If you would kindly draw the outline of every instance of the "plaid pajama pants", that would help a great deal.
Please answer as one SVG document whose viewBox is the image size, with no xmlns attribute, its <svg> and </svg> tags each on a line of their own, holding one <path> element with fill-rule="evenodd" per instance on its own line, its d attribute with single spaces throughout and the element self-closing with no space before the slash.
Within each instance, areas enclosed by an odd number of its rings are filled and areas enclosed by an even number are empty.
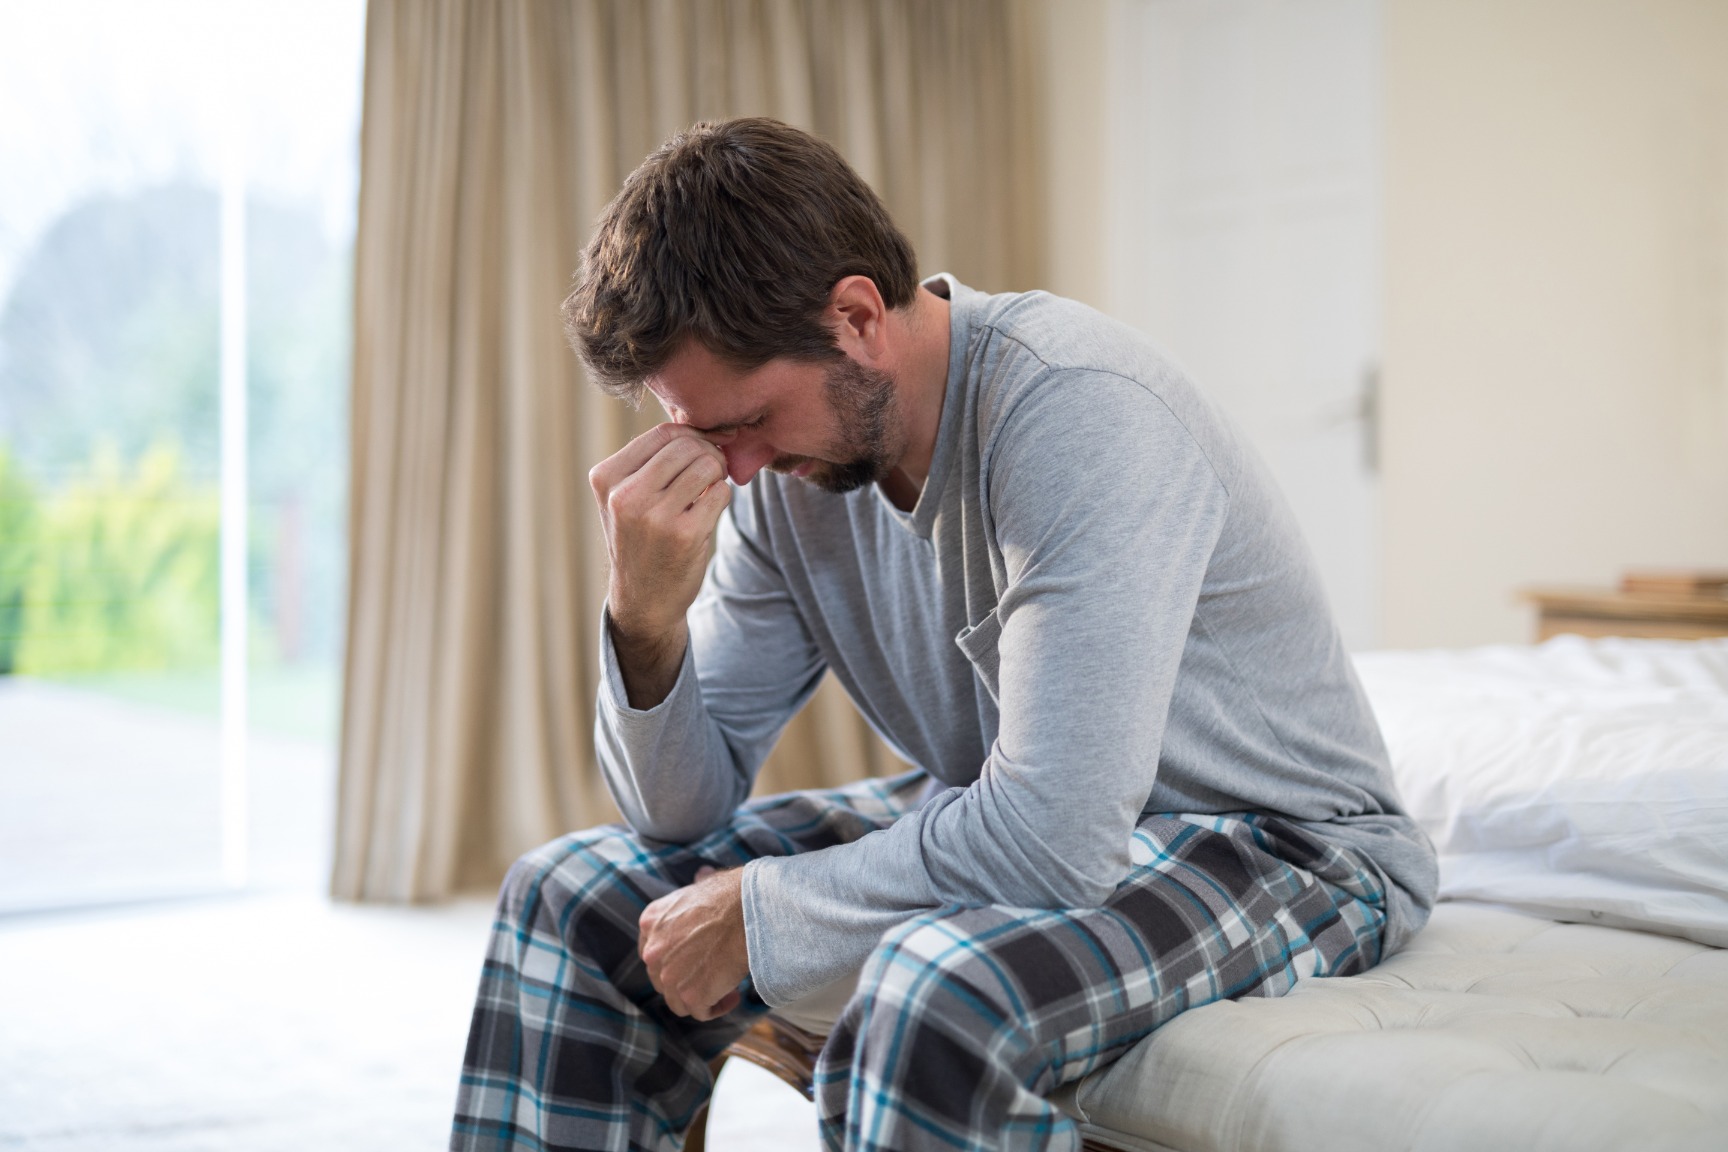
<svg viewBox="0 0 1728 1152">
<path fill-rule="evenodd" d="M 936 1149 L 1078 1149 L 1077 1128 L 1043 1098 L 1053 1089 L 1106 1064 L 1177 1013 L 1220 998 L 1282 995 L 1303 975 L 1349 975 L 1378 962 L 1385 904 L 1378 871 L 1363 858 L 1263 814 L 1144 816 L 1132 837 L 1133 870 L 1101 908 L 1072 911 L 958 905 L 916 916 L 884 935 L 817 1064 L 816 1093 L 822 1141 L 831 1152 Z M 713 1086 L 708 1063 L 768 1008 L 752 994 L 729 1016 L 703 1023 L 673 1015 L 654 991 L 636 951 L 638 914 L 650 901 L 692 881 L 699 866 L 736 867 L 763 855 L 784 855 L 846 843 L 892 822 L 918 802 L 926 777 L 916 772 L 839 789 L 788 794 L 748 803 L 728 826 L 689 846 L 652 843 L 616 826 L 566 836 L 520 859 L 504 883 L 475 1008 L 450 1146 L 462 1150 L 674 1150 Z"/>
</svg>

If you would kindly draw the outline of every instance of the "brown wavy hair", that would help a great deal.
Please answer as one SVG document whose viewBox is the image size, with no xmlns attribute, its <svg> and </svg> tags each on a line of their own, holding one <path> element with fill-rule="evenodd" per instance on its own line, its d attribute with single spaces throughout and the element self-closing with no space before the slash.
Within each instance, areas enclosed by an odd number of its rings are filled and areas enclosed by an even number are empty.
<svg viewBox="0 0 1728 1152">
<path fill-rule="evenodd" d="M 745 118 L 697 124 L 669 139 L 636 169 L 603 212 L 583 258 L 578 285 L 562 305 L 567 336 L 601 389 L 638 403 L 645 379 L 659 370 L 689 336 L 743 371 L 782 356 L 818 362 L 839 356 L 833 333 L 821 320 L 834 284 L 848 275 L 868 276 L 890 309 L 910 305 L 917 288 L 914 250 L 872 190 L 829 143 L 774 119 Z"/>
</svg>

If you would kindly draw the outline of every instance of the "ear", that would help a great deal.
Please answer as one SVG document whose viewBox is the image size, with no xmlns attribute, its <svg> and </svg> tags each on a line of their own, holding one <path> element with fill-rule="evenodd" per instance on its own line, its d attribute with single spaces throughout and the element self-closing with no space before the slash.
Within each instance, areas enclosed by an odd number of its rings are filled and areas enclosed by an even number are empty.
<svg viewBox="0 0 1728 1152">
<path fill-rule="evenodd" d="M 852 275 L 839 280 L 833 287 L 824 319 L 833 327 L 839 349 L 862 364 L 874 367 L 886 359 L 889 352 L 888 310 L 874 281 L 864 275 Z"/>
</svg>

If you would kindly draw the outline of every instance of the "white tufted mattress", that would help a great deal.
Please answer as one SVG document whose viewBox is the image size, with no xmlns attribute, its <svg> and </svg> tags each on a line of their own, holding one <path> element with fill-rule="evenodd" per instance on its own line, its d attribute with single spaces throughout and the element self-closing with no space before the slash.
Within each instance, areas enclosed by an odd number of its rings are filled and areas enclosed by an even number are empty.
<svg viewBox="0 0 1728 1152">
<path fill-rule="evenodd" d="M 1458 902 L 1439 904 L 1429 925 L 1402 953 L 1362 977 L 1307 980 L 1282 999 L 1214 1003 L 1182 1014 L 1116 1063 L 1061 1094 L 1059 1102 L 1081 1120 L 1087 1135 L 1119 1148 L 1161 1152 L 1400 1152 L 1463 1152 L 1722 1151 L 1728 1148 L 1728 951 L 1653 933 L 1554 922 L 1489 906 Z"/>
</svg>

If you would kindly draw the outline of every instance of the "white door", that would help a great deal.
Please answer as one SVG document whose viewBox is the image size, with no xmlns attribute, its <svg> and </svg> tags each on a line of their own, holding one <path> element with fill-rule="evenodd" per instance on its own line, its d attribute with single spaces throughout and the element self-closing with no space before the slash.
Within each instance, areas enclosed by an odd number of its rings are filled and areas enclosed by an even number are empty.
<svg viewBox="0 0 1728 1152">
<path fill-rule="evenodd" d="M 1373 647 L 1378 633 L 1378 507 L 1375 453 L 1375 377 L 1379 343 L 1380 173 L 1380 5 L 1378 0 L 1112 0 L 1109 73 L 1109 310 L 1155 337 L 1234 418 L 1269 463 L 1310 543 L 1348 646 Z"/>
</svg>

